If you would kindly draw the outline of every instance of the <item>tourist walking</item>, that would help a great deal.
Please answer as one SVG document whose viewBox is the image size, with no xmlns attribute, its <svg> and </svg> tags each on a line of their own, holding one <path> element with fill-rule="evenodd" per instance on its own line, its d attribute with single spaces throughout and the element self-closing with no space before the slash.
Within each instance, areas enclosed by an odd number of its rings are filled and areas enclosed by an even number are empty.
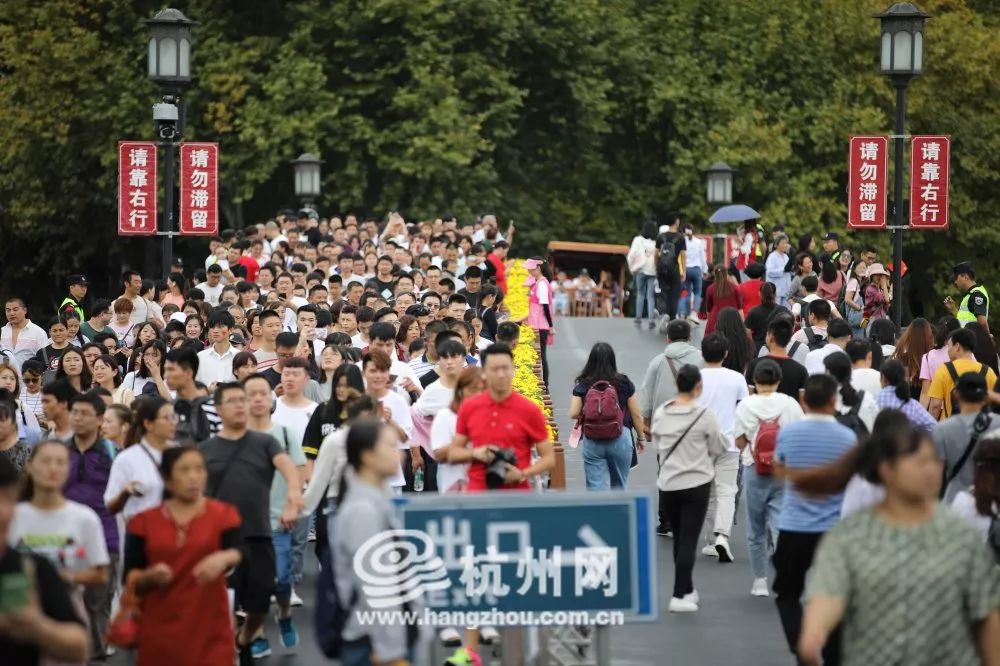
<svg viewBox="0 0 1000 666">
<path fill-rule="evenodd" d="M 774 590 L 780 619 L 790 652 L 796 653 L 801 630 L 802 616 L 802 597 L 808 570 L 812 564 L 815 551 L 822 537 L 839 519 L 843 493 L 822 497 L 807 495 L 796 488 L 786 478 L 779 520 L 779 532 L 773 559 L 775 570 Z M 837 460 L 855 445 L 857 437 L 854 432 L 836 421 L 839 383 L 830 375 L 813 375 L 808 378 L 803 398 L 806 414 L 802 420 L 783 426 L 777 436 L 775 455 L 775 472 L 779 474 L 822 466 Z M 824 664 L 839 664 L 839 640 L 834 637 L 828 641 L 823 654 Z"/>
<path fill-rule="evenodd" d="M 170 666 L 183 663 L 210 666 L 230 666 L 234 661 L 235 650 L 225 574 L 242 561 L 241 516 L 234 506 L 204 496 L 208 475 L 203 455 L 196 447 L 185 446 L 164 450 L 160 467 L 164 483 L 163 504 L 138 514 L 129 522 L 125 545 L 124 568 L 141 600 L 137 647 L 137 664 Z"/>
<path fill-rule="evenodd" d="M 755 366 L 753 379 L 755 391 L 737 406 L 734 428 L 735 444 L 740 451 L 747 510 L 747 545 L 753 579 L 751 596 L 769 597 L 767 582 L 769 568 L 768 564 L 776 546 L 778 538 L 780 510 L 784 491 L 784 481 L 774 474 L 774 457 L 778 434 L 783 427 L 802 419 L 803 413 L 799 401 L 779 391 L 782 380 L 782 368 L 774 359 L 763 359 Z"/>
<path fill-rule="evenodd" d="M 671 612 L 696 612 L 699 608 L 699 596 L 694 586 L 692 575 L 700 532 L 707 512 L 711 485 L 714 475 L 715 460 L 727 450 L 727 442 L 711 410 L 697 404 L 703 388 L 700 369 L 693 365 L 684 365 L 677 370 L 677 396 L 657 409 L 650 424 L 651 437 L 659 457 L 657 481 L 661 520 L 665 515 L 674 534 L 673 551 L 675 574 L 672 597 L 668 605 Z"/>
<path fill-rule="evenodd" d="M 807 593 L 808 599 L 796 648 L 805 664 L 830 664 L 830 652 L 842 651 L 844 664 L 904 663 L 910 665 L 998 663 L 1000 655 L 1000 571 L 977 532 L 935 501 L 942 465 L 925 430 L 905 430 L 896 436 L 875 436 L 862 443 L 855 455 L 844 458 L 848 471 L 884 488 L 885 496 L 877 505 L 861 509 L 830 529 L 816 551 Z M 906 553 L 906 581 L 899 579 L 900 554 Z M 835 628 L 843 622 L 842 642 Z"/>
<path fill-rule="evenodd" d="M 583 369 L 576 379 L 570 403 L 569 418 L 576 421 L 582 432 L 581 443 L 587 490 L 603 490 L 626 487 L 635 445 L 641 450 L 645 447 L 641 439 L 634 443 L 633 430 L 643 432 L 644 426 L 634 384 L 627 376 L 618 372 L 614 350 L 608 343 L 600 342 L 594 345 Z"/>
<path fill-rule="evenodd" d="M 633 239 L 627 257 L 629 269 L 632 273 L 636 283 L 636 307 L 634 320 L 636 325 L 640 325 L 645 312 L 647 316 L 649 329 L 653 329 L 655 325 L 656 252 L 656 222 L 648 220 L 642 225 L 642 232 Z"/>
</svg>

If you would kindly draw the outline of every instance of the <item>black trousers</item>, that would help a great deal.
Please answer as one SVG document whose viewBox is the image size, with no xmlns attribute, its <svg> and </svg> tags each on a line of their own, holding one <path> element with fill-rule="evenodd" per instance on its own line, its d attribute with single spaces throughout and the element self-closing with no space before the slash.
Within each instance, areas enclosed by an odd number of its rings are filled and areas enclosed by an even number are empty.
<svg viewBox="0 0 1000 666">
<path fill-rule="evenodd" d="M 438 464 L 425 449 L 421 449 L 421 453 L 424 464 L 424 492 L 438 492 L 437 481 L 437 468 Z M 413 486 L 413 478 L 412 459 L 409 455 L 405 455 L 403 465 L 402 464 L 405 481 L 403 492 L 407 493 L 411 492 L 415 492 Z"/>
<path fill-rule="evenodd" d="M 546 388 L 548 387 L 549 375 L 549 369 L 547 359 L 547 352 L 548 340 L 550 332 L 547 330 L 539 330 L 540 353 L 542 366 L 543 382 Z"/>
<path fill-rule="evenodd" d="M 667 515 L 673 532 L 673 553 L 675 568 L 675 576 L 673 594 L 674 598 L 681 598 L 694 591 L 693 573 L 700 532 L 706 516 L 709 501 L 711 482 L 692 488 L 674 491 L 659 491 L 660 506 Z"/>
<path fill-rule="evenodd" d="M 682 281 L 679 274 L 668 274 L 658 273 L 657 278 L 659 285 L 664 306 L 664 312 L 671 320 L 677 316 L 680 295 L 682 288 Z"/>
<path fill-rule="evenodd" d="M 774 589 L 776 603 L 786 640 L 792 653 L 797 655 L 797 646 L 801 631 L 803 608 L 801 598 L 804 591 L 807 572 L 811 566 L 819 543 L 824 533 L 811 533 L 779 531 L 778 540 L 773 556 L 775 571 Z M 837 666 L 840 662 L 840 626 L 831 633 L 823 650 L 823 666 Z"/>
</svg>

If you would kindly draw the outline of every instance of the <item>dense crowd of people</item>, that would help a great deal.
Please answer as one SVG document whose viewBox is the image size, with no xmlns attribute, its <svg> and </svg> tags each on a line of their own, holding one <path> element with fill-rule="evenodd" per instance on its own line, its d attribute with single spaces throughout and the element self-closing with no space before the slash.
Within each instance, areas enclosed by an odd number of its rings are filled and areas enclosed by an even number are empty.
<svg viewBox="0 0 1000 666">
<path fill-rule="evenodd" d="M 651 362 L 638 390 L 611 365 L 597 377 L 586 370 L 580 379 L 610 381 L 622 399 L 638 391 L 639 414 L 632 419 L 658 453 L 659 534 L 672 536 L 675 573 L 670 612 L 696 612 L 701 602 L 692 574 L 699 553 L 726 563 L 735 559 L 730 532 L 740 494 L 746 507 L 747 553 L 753 576 L 750 595 L 774 598 L 789 649 L 805 664 L 940 663 L 993 663 L 1000 659 L 1000 396 L 997 350 L 988 326 L 989 296 L 967 261 L 953 268 L 960 299 L 942 302 L 952 314 L 932 323 L 916 317 L 900 332 L 889 318 L 896 303 L 886 269 L 871 246 L 855 254 L 841 246 L 837 233 L 827 233 L 817 256 L 811 236 L 802 237 L 794 254 L 781 228 L 768 238 L 756 221 L 742 226 L 730 265 L 716 265 L 700 301 L 705 249 L 691 241 L 690 227 L 676 219 L 663 228 L 647 222 L 628 253 L 638 296 L 637 325 L 645 314 L 652 330 L 659 316 L 669 343 Z M 614 487 L 617 462 L 600 460 L 584 451 L 585 465 L 602 471 L 587 474 L 588 487 L 608 487 L 606 465 Z"/>
<path fill-rule="evenodd" d="M 398 525 L 393 493 L 487 492 L 539 488 L 557 460 L 541 406 L 515 390 L 515 356 L 526 329 L 538 343 L 542 380 L 547 386 L 555 315 L 569 312 L 545 261 L 508 259 L 513 226 L 502 235 L 492 214 L 462 227 L 451 217 L 411 225 L 394 213 L 386 221 L 322 218 L 307 210 L 212 239 L 205 263 L 189 275 L 180 261 L 161 283 L 126 269 L 119 294 L 95 298 L 85 275 L 71 275 L 58 312 L 36 324 L 21 296 L 7 296 L 0 342 L 0 659 L 5 664 L 101 661 L 120 648 L 141 664 L 247 664 L 300 643 L 297 616 L 310 541 L 319 560 L 317 611 L 330 610 L 332 641 L 317 631 L 324 653 L 348 665 L 417 662 L 428 636 L 415 625 L 366 625 L 338 609 L 375 609 L 353 560 L 367 541 Z M 700 555 L 728 564 L 742 555 L 732 533 L 737 514 L 746 515 L 750 595 L 774 598 L 788 647 L 804 663 L 997 663 L 1000 658 L 1000 362 L 988 326 L 989 297 L 967 262 L 954 267 L 961 300 L 944 302 L 954 314 L 932 323 L 917 317 L 899 332 L 888 317 L 895 302 L 883 267 L 870 247 L 854 256 L 829 233 L 818 256 L 807 237 L 794 255 L 780 229 L 767 240 L 756 222 L 744 226 L 730 266 L 711 266 L 693 230 L 676 220 L 662 229 L 647 223 L 628 253 L 642 315 L 661 318 L 667 342 L 640 380 L 621 373 L 614 341 L 594 345 L 567 398 L 588 490 L 622 489 L 647 445 L 656 451 L 659 534 L 671 537 L 675 568 L 669 612 L 696 613 L 702 604 L 693 573 Z M 480 644 L 497 640 L 496 630 L 447 627 L 436 638 L 456 648 L 450 664 L 475 663 Z M 513 316 L 514 289 L 526 304 Z M 388 609 L 415 610 L 419 598 Z"/>
<path fill-rule="evenodd" d="M 461 227 L 453 216 L 413 225 L 392 213 L 387 220 L 321 219 L 310 209 L 213 238 L 204 265 L 191 272 L 179 259 L 161 282 L 124 270 L 120 294 L 92 294 L 87 276 L 71 275 L 58 312 L 31 318 L 25 297 L 5 297 L 6 324 L 0 331 L 0 553 L 0 663 L 98 662 L 122 647 L 141 664 L 247 664 L 271 654 L 274 637 L 288 651 L 299 643 L 296 614 L 308 543 L 315 540 L 317 556 L 335 574 L 343 607 L 371 607 L 352 567 L 353 555 L 369 537 L 397 524 L 390 498 L 394 492 L 453 493 L 537 487 L 554 464 L 553 447 L 541 407 L 514 390 L 514 353 L 525 326 L 540 340 L 545 377 L 554 311 L 548 264 L 528 259 L 515 270 L 507 255 L 515 228 L 501 232 L 493 214 Z M 414 658 L 417 640 L 405 627 L 362 626 L 349 619 L 342 629 L 341 664 L 404 663 Z M 496 639 L 495 630 L 459 634 L 453 629 L 441 637 L 459 648 L 455 659 L 472 659 L 478 642 Z M 526 316 L 512 318 L 506 300 L 512 274 L 527 296 Z"/>
</svg>

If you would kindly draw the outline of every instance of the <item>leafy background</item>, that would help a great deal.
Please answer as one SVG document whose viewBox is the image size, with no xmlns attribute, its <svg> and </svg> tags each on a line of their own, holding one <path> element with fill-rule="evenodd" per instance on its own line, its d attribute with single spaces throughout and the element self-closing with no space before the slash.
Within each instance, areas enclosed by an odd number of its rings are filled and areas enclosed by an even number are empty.
<svg viewBox="0 0 1000 666">
<path fill-rule="evenodd" d="M 197 21 L 186 138 L 221 143 L 221 190 L 224 227 L 258 222 L 293 204 L 291 158 L 308 150 L 324 159 L 320 212 L 376 215 L 398 208 L 410 219 L 434 217 L 448 210 L 465 219 L 489 210 L 518 223 L 518 253 L 540 252 L 549 238 L 627 243 L 645 215 L 677 209 L 698 225 L 707 218 L 702 169 L 719 158 L 738 168 L 734 197 L 763 211 L 765 226 L 782 221 L 793 235 L 845 229 L 846 139 L 852 133 L 889 133 L 894 102 L 892 88 L 877 70 L 878 13 L 889 3 L 864 0 L 362 0 L 193 0 L 174 4 Z M 6 3 L 0 17 L 0 294 L 21 294 L 43 306 L 61 294 L 65 275 L 86 270 L 100 294 L 112 292 L 121 264 L 140 266 L 155 259 L 156 243 L 116 237 L 116 141 L 153 137 L 151 109 L 157 90 L 145 77 L 145 20 L 163 6 L 142 0 L 38 0 Z M 905 256 L 914 277 L 915 299 L 934 313 L 956 260 L 972 259 L 987 285 L 997 284 L 1000 147 L 1000 4 L 994 0 L 921 0 L 920 7 L 934 15 L 926 27 L 925 75 L 910 85 L 907 131 L 952 135 L 951 228 L 947 233 L 907 233 Z M 200 264 L 206 241 L 181 239 L 175 251 Z M 848 243 L 876 243 L 887 256 L 888 235 L 869 231 Z"/>
</svg>

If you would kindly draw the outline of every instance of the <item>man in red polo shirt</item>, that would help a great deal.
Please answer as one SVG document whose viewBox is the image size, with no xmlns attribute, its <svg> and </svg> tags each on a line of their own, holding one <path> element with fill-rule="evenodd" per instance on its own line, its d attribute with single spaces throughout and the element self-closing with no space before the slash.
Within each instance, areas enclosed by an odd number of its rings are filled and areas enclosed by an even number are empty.
<svg viewBox="0 0 1000 666">
<path fill-rule="evenodd" d="M 555 464 L 554 450 L 548 435 L 544 415 L 539 407 L 513 389 L 512 385 L 515 369 L 511 350 L 506 344 L 495 344 L 483 351 L 481 359 L 487 390 L 463 402 L 458 415 L 455 439 L 450 446 L 448 460 L 452 464 L 471 462 L 468 473 L 468 491 L 484 491 L 488 489 L 487 470 L 498 449 L 511 449 L 516 457 L 516 465 L 508 464 L 505 481 L 498 489 L 507 490 L 531 488 L 528 479 L 550 470 Z M 531 463 L 532 447 L 537 447 L 540 456 L 536 463 Z"/>
</svg>

